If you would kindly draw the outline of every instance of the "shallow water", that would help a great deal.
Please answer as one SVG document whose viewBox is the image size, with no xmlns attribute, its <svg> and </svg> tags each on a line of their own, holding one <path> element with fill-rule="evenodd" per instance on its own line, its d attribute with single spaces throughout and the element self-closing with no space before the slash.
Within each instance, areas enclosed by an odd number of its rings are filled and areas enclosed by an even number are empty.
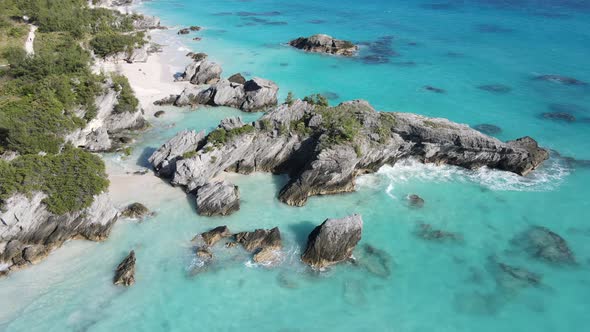
<svg viewBox="0 0 590 332">
<path fill-rule="evenodd" d="M 163 196 L 161 203 L 151 205 L 158 215 L 143 222 L 119 221 L 108 241 L 99 244 L 73 240 L 38 266 L 10 275 L 0 286 L 0 329 L 10 331 L 116 330 L 309 331 L 585 331 L 590 294 L 588 200 L 590 169 L 582 163 L 563 160 L 555 153 L 542 169 L 525 178 L 490 170 L 468 171 L 449 166 L 438 167 L 406 161 L 357 180 L 357 193 L 312 198 L 304 208 L 288 207 L 275 198 L 286 178 L 264 174 L 230 177 L 241 189 L 241 211 L 225 219 L 197 217 L 193 203 L 179 189 L 137 193 L 131 201 Z M 159 33 L 156 38 L 178 48 L 181 40 L 191 50 L 205 52 L 222 64 L 227 77 L 237 71 L 274 80 L 280 85 L 282 98 L 291 90 L 299 97 L 312 92 L 333 92 L 332 103 L 355 98 L 368 99 L 376 108 L 444 117 L 470 125 L 489 123 L 503 128 L 497 137 L 506 140 L 528 135 L 565 156 L 590 160 L 590 87 L 568 86 L 531 79 L 537 74 L 560 74 L 590 82 L 589 7 L 580 1 L 450 1 L 443 3 L 388 1 L 231 1 L 155 1 L 143 3 L 142 10 L 162 17 L 164 24 L 176 28 L 197 24 L 206 30 L 178 38 L 173 31 Z M 310 231 L 327 217 L 338 217 L 360 212 L 365 222 L 360 248 L 367 243 L 389 254 L 391 273 L 384 277 L 347 263 L 320 274 L 311 273 L 297 259 Z M 224 223 L 234 232 L 279 226 L 286 251 L 281 266 L 270 269 L 253 264 L 240 249 L 216 248 L 217 262 L 207 271 L 191 277 L 194 261 L 189 242 L 195 234 Z M 140 141 L 131 157 L 106 156 L 109 162 L 126 171 L 144 166 L 148 154 L 182 128 L 211 129 L 225 116 L 239 115 L 249 122 L 260 116 L 231 110 L 206 108 L 193 111 L 170 109 Z M 530 225 L 548 226 L 567 240 L 579 264 L 573 267 L 554 266 L 530 259 L 510 242 Z M 353 59 L 304 54 L 280 44 L 293 38 L 320 32 L 359 42 L 382 42 L 362 49 L 361 56 L 379 55 L 383 64 L 369 64 Z M 498 282 L 489 262 L 490 257 L 543 275 L 542 287 L 508 287 Z M 127 290 L 111 286 L 112 270 L 131 248 L 137 253 L 137 284 Z M 461 241 L 427 241 L 416 236 L 421 224 L 460 235 Z M 575 104 L 575 123 L 545 119 L 540 114 L 552 111 L 550 104 Z M 406 195 L 416 193 L 427 201 L 421 210 L 408 207 Z M 512 89 L 503 93 L 478 89 L 478 85 L 502 84 Z M 427 84 L 447 91 L 439 94 L 423 89 Z M 197 35 L 204 38 L 199 43 L 190 40 Z M 388 48 L 385 36 L 394 36 Z"/>
</svg>

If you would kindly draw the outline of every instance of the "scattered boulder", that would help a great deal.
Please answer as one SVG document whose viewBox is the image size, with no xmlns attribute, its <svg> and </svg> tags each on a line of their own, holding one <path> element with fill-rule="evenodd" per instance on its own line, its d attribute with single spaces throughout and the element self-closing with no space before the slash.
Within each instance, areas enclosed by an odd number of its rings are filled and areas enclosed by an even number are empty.
<svg viewBox="0 0 590 332">
<path fill-rule="evenodd" d="M 151 155 L 148 160 L 153 166 L 157 174 L 161 176 L 170 176 L 176 171 L 176 161 L 186 153 L 197 149 L 205 139 L 205 132 L 203 131 L 198 133 L 193 130 L 185 130 L 180 132 Z"/>
<path fill-rule="evenodd" d="M 210 247 L 214 245 L 223 238 L 230 237 L 231 235 L 229 228 L 226 226 L 219 226 L 215 228 L 206 232 L 202 233 L 199 235 L 202 240 L 207 247 Z"/>
<path fill-rule="evenodd" d="M 176 33 L 180 35 L 185 35 L 190 33 L 191 32 L 190 28 L 183 28 L 181 29 Z"/>
<path fill-rule="evenodd" d="M 363 222 L 362 218 L 358 213 L 341 219 L 326 219 L 322 224 L 318 226 L 309 234 L 306 249 L 302 256 L 302 261 L 314 268 L 321 269 L 329 266 L 350 259 L 354 248 L 361 238 Z"/>
<path fill-rule="evenodd" d="M 198 53 L 188 52 L 186 56 L 191 58 L 195 61 L 202 61 L 206 59 L 207 59 L 208 55 L 205 53 Z"/>
<path fill-rule="evenodd" d="M 213 259 L 213 255 L 207 247 L 200 247 L 196 249 L 196 256 L 205 261 L 209 261 Z"/>
<path fill-rule="evenodd" d="M 165 111 L 161 110 L 159 111 L 158 111 L 154 113 L 154 117 L 158 118 L 162 117 L 165 113 Z"/>
<path fill-rule="evenodd" d="M 477 130 L 487 135 L 494 135 L 499 134 L 502 130 L 500 127 L 492 124 L 478 124 L 473 127 L 473 129 Z"/>
<path fill-rule="evenodd" d="M 552 263 L 571 264 L 575 264 L 576 262 L 574 255 L 567 243 L 562 237 L 545 227 L 539 226 L 532 226 L 521 236 L 516 238 L 513 243 L 522 248 L 532 257 Z"/>
<path fill-rule="evenodd" d="M 191 31 L 198 31 L 202 30 L 202 27 L 198 26 L 190 26 L 189 29 Z"/>
<path fill-rule="evenodd" d="M 246 79 L 239 73 L 235 73 L 237 74 L 234 74 L 228 78 L 228 81 L 234 83 L 240 84 L 244 84 L 246 83 Z"/>
<path fill-rule="evenodd" d="M 121 212 L 121 216 L 125 218 L 136 219 L 142 219 L 150 215 L 150 212 L 148 208 L 144 205 L 140 203 L 136 202 L 129 205 Z"/>
<path fill-rule="evenodd" d="M 289 45 L 308 52 L 329 54 L 347 56 L 353 56 L 357 53 L 359 48 L 350 41 L 340 40 L 334 38 L 328 35 L 322 34 L 317 34 L 309 37 L 301 37 L 289 42 Z"/>
<path fill-rule="evenodd" d="M 178 97 L 178 95 L 171 94 L 169 96 L 159 100 L 154 101 L 153 104 L 157 106 L 173 105 L 177 99 Z"/>
<path fill-rule="evenodd" d="M 211 216 L 219 215 L 224 216 L 229 215 L 239 210 L 239 191 L 237 186 L 225 181 L 217 181 L 208 183 L 198 188 L 196 193 L 197 211 L 200 215 Z"/>
<path fill-rule="evenodd" d="M 132 250 L 129 254 L 118 266 L 116 270 L 113 282 L 115 285 L 132 286 L 135 282 L 135 265 L 136 261 L 135 252 Z"/>
<path fill-rule="evenodd" d="M 235 238 L 236 242 L 242 245 L 246 251 L 251 252 L 255 252 L 264 249 L 272 249 L 276 250 L 282 247 L 281 235 L 278 226 L 269 230 L 263 229 L 257 229 L 252 232 L 242 232 L 235 234 Z"/>
<path fill-rule="evenodd" d="M 200 37 L 195 37 L 194 36 L 193 41 L 200 41 L 203 39 Z"/>
</svg>

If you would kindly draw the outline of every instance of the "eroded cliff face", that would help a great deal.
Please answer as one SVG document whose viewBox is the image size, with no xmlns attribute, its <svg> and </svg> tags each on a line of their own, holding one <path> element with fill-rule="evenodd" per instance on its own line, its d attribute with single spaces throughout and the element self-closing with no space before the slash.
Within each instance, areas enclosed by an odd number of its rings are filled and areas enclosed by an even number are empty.
<svg viewBox="0 0 590 332">
<path fill-rule="evenodd" d="M 118 211 L 113 205 L 107 193 L 95 196 L 92 205 L 81 211 L 60 215 L 56 215 L 48 211 L 43 201 L 47 196 L 41 192 L 35 192 L 29 195 L 16 194 L 5 201 L 0 216 L 0 274 L 5 274 L 9 272 L 38 262 L 44 258 L 54 249 L 61 246 L 64 242 L 70 239 L 79 238 L 95 241 L 101 241 L 107 238 L 118 216 Z"/>
<path fill-rule="evenodd" d="M 83 128 L 77 130 L 66 136 L 66 141 L 78 147 L 82 147 L 93 152 L 115 151 L 122 144 L 118 139 L 120 134 L 130 131 L 142 129 L 147 126 L 147 122 L 139 109 L 134 112 L 116 112 L 115 107 L 118 102 L 118 97 L 120 93 L 114 88 L 112 80 L 108 79 L 103 86 L 104 93 L 96 98 L 95 103 L 97 110 L 96 116 Z M 84 110 L 77 114 L 80 117 L 84 117 Z"/>
<path fill-rule="evenodd" d="M 209 134 L 203 143 L 184 158 L 175 158 L 171 167 L 176 170 L 169 177 L 173 184 L 185 187 L 187 191 L 193 192 L 224 171 L 231 171 L 247 174 L 257 171 L 288 174 L 292 180 L 279 192 L 279 199 L 289 205 L 302 206 L 310 196 L 354 191 L 354 179 L 359 174 L 376 171 L 385 164 L 394 164 L 398 159 L 415 158 L 426 163 L 449 164 L 473 169 L 485 166 L 524 175 L 532 171 L 548 158 L 547 151 L 539 147 L 533 139 L 528 137 L 508 142 L 502 142 L 463 125 L 439 118 L 429 118 L 414 114 L 377 112 L 365 101 L 356 100 L 333 107 L 320 107 L 296 100 L 292 105 L 280 105 L 266 114 L 258 121 L 228 130 L 221 127 Z"/>
</svg>

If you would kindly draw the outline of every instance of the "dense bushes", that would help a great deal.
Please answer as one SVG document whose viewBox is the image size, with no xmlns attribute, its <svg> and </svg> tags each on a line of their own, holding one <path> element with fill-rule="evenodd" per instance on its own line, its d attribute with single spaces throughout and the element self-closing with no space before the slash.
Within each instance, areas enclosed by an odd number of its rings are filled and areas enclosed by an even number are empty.
<svg viewBox="0 0 590 332">
<path fill-rule="evenodd" d="M 44 156 L 36 155 L 30 155 L 22 156 L 9 163 L 0 160 L 0 199 L 4 200 L 15 192 L 28 193 L 35 191 L 44 191 L 48 196 L 44 201 L 49 211 L 59 215 L 69 212 L 78 211 L 90 205 L 93 201 L 93 197 L 107 189 L 108 183 L 106 177 L 104 164 L 99 157 L 80 149 L 66 146 L 60 154 Z"/>
<path fill-rule="evenodd" d="M 125 52 L 129 54 L 136 48 L 145 44 L 143 33 L 126 34 L 122 34 L 110 31 L 111 32 L 103 32 L 98 34 L 91 40 L 90 45 L 97 56 L 104 57 L 102 58 L 118 53 Z"/>
<path fill-rule="evenodd" d="M 113 75 L 112 77 L 114 88 L 119 93 L 116 104 L 114 110 L 117 113 L 129 112 L 130 113 L 136 112 L 138 110 L 139 102 L 135 96 L 133 91 L 126 77 L 122 75 Z"/>
</svg>

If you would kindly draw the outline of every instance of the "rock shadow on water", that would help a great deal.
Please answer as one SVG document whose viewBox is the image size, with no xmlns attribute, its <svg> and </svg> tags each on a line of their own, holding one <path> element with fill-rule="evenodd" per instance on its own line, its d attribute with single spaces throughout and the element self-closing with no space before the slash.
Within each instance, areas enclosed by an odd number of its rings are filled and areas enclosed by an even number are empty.
<svg viewBox="0 0 590 332">
<path fill-rule="evenodd" d="M 157 148 L 151 147 L 145 147 L 141 152 L 135 164 L 138 166 L 144 167 L 149 169 L 153 168 L 151 164 L 148 160 L 151 155 L 157 150 Z"/>
<path fill-rule="evenodd" d="M 300 248 L 305 248 L 308 240 L 308 235 L 315 229 L 317 225 L 311 221 L 306 220 L 300 222 L 291 224 L 288 226 L 290 230 L 295 236 L 295 240 L 297 244 L 298 244 Z"/>
<path fill-rule="evenodd" d="M 457 233 L 438 229 L 429 224 L 422 223 L 417 226 L 417 228 L 414 232 L 414 235 L 421 239 L 429 241 L 444 243 L 451 243 L 462 244 L 464 243 L 464 239 L 462 234 Z"/>
<path fill-rule="evenodd" d="M 353 265 L 357 266 L 378 277 L 386 279 L 391 276 L 394 264 L 392 256 L 385 251 L 368 244 L 364 244 L 354 251 L 354 257 L 352 260 Z"/>
<path fill-rule="evenodd" d="M 336 100 L 340 98 L 339 94 L 336 93 L 331 91 L 325 91 L 320 94 L 325 97 L 329 100 Z"/>
</svg>

